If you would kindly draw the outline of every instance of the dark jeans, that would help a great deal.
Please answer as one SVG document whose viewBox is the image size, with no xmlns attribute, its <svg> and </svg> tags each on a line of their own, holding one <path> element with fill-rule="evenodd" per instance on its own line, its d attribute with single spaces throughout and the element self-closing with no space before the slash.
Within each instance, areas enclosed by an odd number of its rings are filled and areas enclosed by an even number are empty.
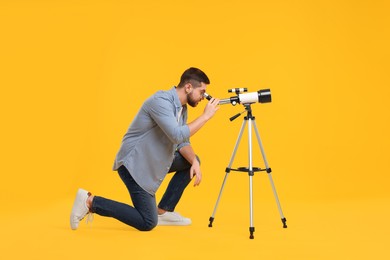
<svg viewBox="0 0 390 260">
<path fill-rule="evenodd" d="M 148 231 L 153 229 L 157 224 L 158 216 L 155 195 L 151 195 L 140 187 L 131 176 L 127 169 L 122 165 L 118 170 L 119 175 L 129 191 L 133 206 L 108 199 L 98 196 L 94 197 L 91 211 L 102 216 L 112 217 L 141 231 Z M 173 211 L 178 203 L 185 189 L 190 182 L 190 170 L 191 164 L 178 152 L 176 152 L 174 160 L 169 171 L 170 172 L 176 172 L 172 178 L 158 206 L 160 208 L 169 211 Z"/>
</svg>

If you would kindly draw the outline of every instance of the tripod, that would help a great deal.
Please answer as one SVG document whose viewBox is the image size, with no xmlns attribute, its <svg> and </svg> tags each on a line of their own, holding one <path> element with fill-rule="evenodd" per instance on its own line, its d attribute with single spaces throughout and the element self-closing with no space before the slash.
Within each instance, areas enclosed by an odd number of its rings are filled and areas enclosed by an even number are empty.
<svg viewBox="0 0 390 260">
<path fill-rule="evenodd" d="M 225 171 L 225 176 L 212 215 L 209 219 L 209 227 L 211 227 L 222 195 L 223 190 L 230 172 L 231 171 L 247 172 L 249 176 L 250 202 L 250 225 L 249 229 L 250 233 L 250 239 L 254 238 L 253 234 L 255 230 L 253 223 L 253 180 L 254 172 L 265 171 L 267 172 L 269 179 L 281 218 L 283 224 L 283 228 L 287 228 L 286 219 L 283 214 L 277 194 L 272 177 L 271 173 L 271 169 L 268 164 L 266 157 L 257 127 L 255 122 L 255 118 L 252 114 L 251 104 L 245 104 L 245 109 L 247 113 L 246 117 L 245 117 L 237 140 L 228 166 Z M 246 125 L 248 122 L 248 145 L 249 149 L 248 153 L 249 157 L 249 167 L 240 167 L 236 169 L 231 168 L 233 162 Z M 256 134 L 266 168 L 264 169 L 252 166 L 252 123 Z M 243 113 L 244 113 L 245 111 L 230 118 L 231 121 L 235 119 Z"/>
</svg>

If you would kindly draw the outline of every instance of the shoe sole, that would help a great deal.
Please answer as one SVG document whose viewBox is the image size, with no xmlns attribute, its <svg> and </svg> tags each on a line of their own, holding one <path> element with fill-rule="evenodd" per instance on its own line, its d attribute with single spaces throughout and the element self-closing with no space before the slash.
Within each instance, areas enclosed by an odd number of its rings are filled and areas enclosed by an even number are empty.
<svg viewBox="0 0 390 260">
<path fill-rule="evenodd" d="M 87 194 L 88 192 L 82 189 L 78 189 L 77 193 L 76 194 L 76 198 L 75 198 L 70 217 L 70 225 L 72 230 L 77 230 L 79 223 L 84 217 L 80 219 L 76 216 L 75 215 L 74 211 L 80 206 L 78 205 L 82 199 L 82 198 L 86 192 Z"/>
</svg>

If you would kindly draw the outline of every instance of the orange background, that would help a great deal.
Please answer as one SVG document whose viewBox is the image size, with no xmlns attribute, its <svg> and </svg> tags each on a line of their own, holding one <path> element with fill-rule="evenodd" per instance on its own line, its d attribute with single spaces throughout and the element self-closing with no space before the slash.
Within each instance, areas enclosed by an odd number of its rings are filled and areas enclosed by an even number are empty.
<svg viewBox="0 0 390 260">
<path fill-rule="evenodd" d="M 0 44 L 1 182 L 0 186 L 2 230 L 6 241 L 0 248 L 2 252 L 48 258 L 61 250 L 68 259 L 72 251 L 46 242 L 61 238 L 72 248 L 81 248 L 79 235 L 68 230 L 68 219 L 74 195 L 79 186 L 100 195 L 129 203 L 124 186 L 111 168 L 122 137 L 143 101 L 157 90 L 168 89 L 178 83 L 181 73 L 190 66 L 200 67 L 212 79 L 208 91 L 211 95 L 222 98 L 230 97 L 227 88 L 247 87 L 250 92 L 270 87 L 273 103 L 252 105 L 253 110 L 289 228 L 283 231 L 268 181 L 263 173 L 254 176 L 254 187 L 256 240 L 247 242 L 248 212 L 248 176 L 234 173 L 229 176 L 216 219 L 220 226 L 211 231 L 204 227 L 213 209 L 243 118 L 230 122 L 228 118 L 244 109 L 224 104 L 213 119 L 192 139 L 193 147 L 201 159 L 204 178 L 200 188 L 189 187 L 177 210 L 193 219 L 193 226 L 181 229 L 159 228 L 148 234 L 113 232 L 105 238 L 107 230 L 134 230 L 114 221 L 97 217 L 92 228 L 79 232 L 81 237 L 92 243 L 111 244 L 110 238 L 117 238 L 116 245 L 126 244 L 132 236 L 140 236 L 145 246 L 172 236 L 179 243 L 188 240 L 208 249 L 204 237 L 209 236 L 208 244 L 222 239 L 214 254 L 198 252 L 199 256 L 238 256 L 244 253 L 232 249 L 235 241 L 260 246 L 260 236 L 269 243 L 264 250 L 256 251 L 255 255 L 276 258 L 346 258 L 373 257 L 379 259 L 388 254 L 383 245 L 389 231 L 387 224 L 390 192 L 388 188 L 389 106 L 389 4 L 385 1 L 173 1 L 13 1 L 1 0 L 0 5 Z M 248 162 L 245 134 L 233 166 L 246 166 Z M 258 145 L 254 142 L 254 166 L 262 166 Z M 202 102 L 198 108 L 189 110 L 191 120 L 200 114 L 205 106 Z M 177 250 L 177 259 L 184 259 L 188 252 Z M 25 252 L 17 249 L 28 242 L 31 248 Z M 170 246 L 164 240 L 156 252 Z M 280 244 L 290 249 L 282 252 L 276 249 Z M 165 182 L 158 195 L 164 190 Z"/>
</svg>

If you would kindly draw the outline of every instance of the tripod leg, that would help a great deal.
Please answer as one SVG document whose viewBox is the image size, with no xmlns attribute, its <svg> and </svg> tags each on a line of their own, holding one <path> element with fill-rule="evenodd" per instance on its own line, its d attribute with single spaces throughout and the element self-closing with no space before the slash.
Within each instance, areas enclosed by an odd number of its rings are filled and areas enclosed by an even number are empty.
<svg viewBox="0 0 390 260">
<path fill-rule="evenodd" d="M 249 164 L 248 170 L 249 180 L 249 185 L 250 205 L 250 225 L 249 229 L 250 233 L 250 239 L 254 239 L 254 235 L 253 235 L 255 228 L 254 229 L 253 218 L 253 178 L 254 174 L 253 169 L 252 147 L 252 118 L 248 118 L 248 156 L 249 160 L 248 164 Z"/>
<path fill-rule="evenodd" d="M 213 211 L 212 215 L 209 219 L 209 225 L 207 226 L 212 227 L 212 224 L 214 220 L 214 216 L 215 216 L 217 208 L 219 204 L 220 199 L 222 195 L 226 181 L 228 177 L 230 171 L 226 170 L 226 173 L 224 178 L 223 183 L 220 190 L 216 204 Z"/>
<path fill-rule="evenodd" d="M 273 192 L 277 205 L 281 219 L 283 224 L 283 228 L 287 228 L 286 219 L 283 214 L 281 207 L 276 190 L 272 177 L 271 173 L 272 171 L 268 164 L 268 163 L 264 150 L 260 136 L 255 122 L 254 120 L 253 123 L 256 134 L 261 151 L 266 168 L 268 175 L 269 179 Z"/>
<path fill-rule="evenodd" d="M 268 169 L 267 169 L 269 180 L 271 184 L 271 185 L 274 195 L 278 208 L 281 218 L 283 224 L 283 228 L 287 228 L 286 219 L 283 214 L 281 207 L 276 190 L 276 188 L 275 188 L 271 173 L 271 171 L 268 172 Z"/>
<path fill-rule="evenodd" d="M 250 233 L 250 239 L 254 239 L 254 235 L 253 234 L 255 230 L 253 223 L 253 191 L 253 180 L 252 182 L 253 176 L 251 175 L 249 176 L 250 190 L 250 225 L 249 229 Z"/>
<path fill-rule="evenodd" d="M 209 227 L 212 227 L 212 223 L 213 223 L 216 212 L 225 186 L 228 176 L 230 172 L 231 167 L 233 163 L 237 150 L 242 137 L 243 131 L 245 129 L 246 121 L 243 121 L 239 134 L 238 138 L 237 138 L 235 146 L 228 166 L 225 172 L 226 172 L 217 200 L 212 215 L 209 219 Z"/>
</svg>

